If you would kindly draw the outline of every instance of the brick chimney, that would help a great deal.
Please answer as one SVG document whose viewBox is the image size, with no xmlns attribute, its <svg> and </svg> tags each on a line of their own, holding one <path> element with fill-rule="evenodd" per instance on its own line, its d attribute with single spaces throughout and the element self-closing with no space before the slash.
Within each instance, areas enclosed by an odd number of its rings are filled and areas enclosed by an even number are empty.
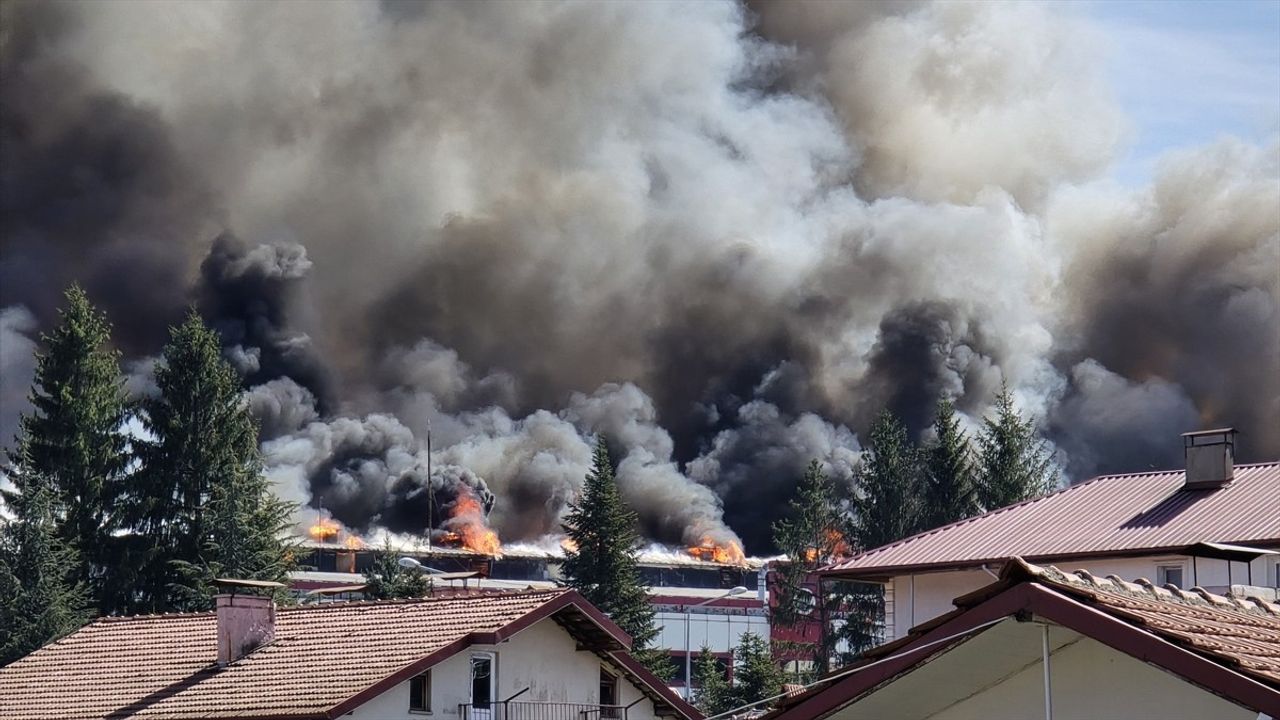
<svg viewBox="0 0 1280 720">
<path fill-rule="evenodd" d="M 1225 486 L 1233 480 L 1234 448 L 1234 437 L 1236 433 L 1233 427 L 1183 433 L 1186 464 L 1186 480 L 1183 489 L 1213 489 Z"/>
<path fill-rule="evenodd" d="M 220 594 L 215 596 L 218 654 L 217 661 L 219 666 L 224 666 L 243 657 L 258 647 L 274 639 L 276 608 L 272 598 L 253 595 Z"/>
</svg>

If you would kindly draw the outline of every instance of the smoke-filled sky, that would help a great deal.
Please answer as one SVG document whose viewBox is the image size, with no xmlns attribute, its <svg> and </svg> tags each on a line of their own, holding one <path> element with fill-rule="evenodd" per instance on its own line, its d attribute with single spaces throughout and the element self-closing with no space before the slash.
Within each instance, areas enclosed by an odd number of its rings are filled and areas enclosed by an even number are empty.
<svg viewBox="0 0 1280 720">
<path fill-rule="evenodd" d="M 1232 65 L 1239 48 L 1206 31 L 1183 48 L 1202 66 L 1226 71 L 1166 75 L 1159 88 L 1116 70 L 1133 48 L 1173 32 L 1085 5 L 939 2 L 472 2 L 4 3 L 0 8 L 0 231 L 0 432 L 11 437 L 30 380 L 33 349 L 69 282 L 79 281 L 113 321 L 133 392 L 144 393 L 167 328 L 193 302 L 222 334 L 262 426 L 264 455 L 279 492 L 356 528 L 422 532 L 428 482 L 446 507 L 466 484 L 492 505 L 490 521 L 504 540 L 536 540 L 555 531 L 587 468 L 594 436 L 606 436 L 619 462 L 619 479 L 651 539 L 670 544 L 739 536 L 753 553 L 768 551 L 769 527 L 811 457 L 847 479 L 871 419 L 886 406 L 924 434 L 937 398 L 949 395 L 975 425 L 1004 381 L 1053 443 L 1068 478 L 1180 464 L 1180 432 L 1225 423 L 1241 428 L 1241 460 L 1280 458 L 1280 67 L 1266 59 L 1280 40 Z M 1159 115 L 1231 89 L 1256 124 L 1223 121 L 1221 132 Z M 1169 125 L 1183 129 L 1159 147 L 1151 139 Z"/>
</svg>

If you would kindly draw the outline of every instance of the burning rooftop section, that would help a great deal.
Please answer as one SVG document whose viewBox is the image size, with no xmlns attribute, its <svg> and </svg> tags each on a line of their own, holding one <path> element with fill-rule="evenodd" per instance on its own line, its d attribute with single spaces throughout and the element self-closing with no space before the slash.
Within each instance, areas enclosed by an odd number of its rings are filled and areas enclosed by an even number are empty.
<svg viewBox="0 0 1280 720">
<path fill-rule="evenodd" d="M 449 516 L 442 531 L 432 531 L 434 540 L 447 546 L 461 547 L 480 554 L 500 557 L 503 553 L 501 542 L 496 532 L 488 526 L 486 508 L 477 495 L 469 486 L 461 485 L 457 496 L 448 511 Z"/>
</svg>

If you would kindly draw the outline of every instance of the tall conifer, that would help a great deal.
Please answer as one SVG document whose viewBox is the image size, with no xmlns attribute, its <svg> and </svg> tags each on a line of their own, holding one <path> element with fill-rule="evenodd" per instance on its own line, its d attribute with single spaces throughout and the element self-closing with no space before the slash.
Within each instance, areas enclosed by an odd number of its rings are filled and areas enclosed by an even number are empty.
<svg viewBox="0 0 1280 720">
<path fill-rule="evenodd" d="M 24 479 L 22 492 L 9 495 L 7 503 L 12 519 L 0 524 L 0 605 L 0 665 L 7 664 L 80 627 L 88 618 L 88 598 L 83 582 L 68 582 L 68 567 L 75 567 L 78 561 L 74 547 L 58 534 L 58 520 L 54 512 L 57 494 L 48 480 L 40 475 L 28 475 Z"/>
<path fill-rule="evenodd" d="M 208 596 L 206 581 L 216 573 L 279 578 L 288 564 L 289 548 L 279 540 L 289 507 L 269 496 L 257 446 L 255 424 L 242 398 L 238 375 L 221 356 L 218 338 L 192 310 L 183 324 L 173 329 L 155 378 L 159 394 L 142 402 L 143 420 L 153 439 L 139 444 L 141 466 L 134 479 L 130 505 L 140 565 L 135 609 L 151 612 L 198 606 Z"/>
<path fill-rule="evenodd" d="M 856 477 L 855 493 L 852 502 L 854 535 L 860 549 L 876 548 L 915 533 L 921 529 L 921 474 L 918 450 L 908 439 L 906 428 L 886 409 L 879 415 L 868 436 L 868 441 Z"/>
<path fill-rule="evenodd" d="M 104 315 L 92 306 L 83 290 L 74 285 L 65 292 L 66 304 L 59 312 L 59 323 L 53 331 L 42 337 L 43 348 L 38 357 L 30 401 L 34 410 L 22 418 L 16 448 L 10 456 L 16 466 L 11 477 L 21 493 L 27 477 L 48 484 L 50 509 L 60 537 L 76 555 L 76 564 L 66 569 L 70 582 L 86 581 L 93 595 L 101 600 L 107 572 L 116 564 L 108 552 L 117 518 L 113 508 L 129 458 L 123 426 L 127 412 L 119 366 L 119 353 L 109 348 L 110 327 Z"/>
<path fill-rule="evenodd" d="M 600 609 L 631 636 L 636 656 L 662 678 L 669 676 L 673 668 L 665 651 L 650 646 L 659 633 L 654 621 L 656 614 L 640 577 L 636 557 L 639 541 L 637 516 L 622 500 L 604 439 L 600 438 L 595 448 L 592 468 L 586 477 L 580 500 L 571 506 L 565 517 L 563 528 L 569 541 L 561 569 L 567 585 L 576 589 L 589 601 Z"/>
<path fill-rule="evenodd" d="M 1032 421 L 1023 418 L 1014 406 L 1012 395 L 1006 385 L 996 397 L 995 416 L 986 418 L 977 439 L 979 480 L 977 488 L 978 498 L 985 510 L 992 510 L 1046 494 L 1057 484 L 1058 474 L 1047 444 L 1038 434 Z"/>
<path fill-rule="evenodd" d="M 934 439 L 924 448 L 923 471 L 924 490 L 922 506 L 921 529 L 932 529 L 978 514 L 972 452 L 968 439 L 961 427 L 952 402 L 945 397 L 938 402 L 934 425 Z"/>
<path fill-rule="evenodd" d="M 776 565 L 771 590 L 774 594 L 771 622 L 798 632 L 816 628 L 817 636 L 789 642 L 781 650 L 787 656 L 809 654 L 818 673 L 827 671 L 838 638 L 831 630 L 831 611 L 840 604 L 829 585 L 817 582 L 817 570 L 850 554 L 848 519 L 834 485 L 817 460 L 812 460 L 808 466 L 785 517 L 774 524 L 774 539 L 778 550 L 786 556 L 786 562 Z"/>
</svg>

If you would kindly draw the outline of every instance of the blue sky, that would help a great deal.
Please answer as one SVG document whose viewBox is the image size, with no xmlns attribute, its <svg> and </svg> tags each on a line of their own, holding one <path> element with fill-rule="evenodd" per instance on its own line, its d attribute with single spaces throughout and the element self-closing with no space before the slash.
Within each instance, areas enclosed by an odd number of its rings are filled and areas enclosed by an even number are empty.
<svg viewBox="0 0 1280 720">
<path fill-rule="evenodd" d="M 1258 143 L 1272 142 L 1280 133 L 1280 0 L 1218 1 L 1154 0 L 1093 0 L 1069 5 L 1096 22 L 1105 39 L 1104 54 L 1115 96 L 1133 124 L 1128 152 L 1120 157 L 1112 174 L 1123 183 L 1136 186 L 1150 177 L 1154 161 L 1167 149 L 1203 145 L 1228 133 Z"/>
</svg>

